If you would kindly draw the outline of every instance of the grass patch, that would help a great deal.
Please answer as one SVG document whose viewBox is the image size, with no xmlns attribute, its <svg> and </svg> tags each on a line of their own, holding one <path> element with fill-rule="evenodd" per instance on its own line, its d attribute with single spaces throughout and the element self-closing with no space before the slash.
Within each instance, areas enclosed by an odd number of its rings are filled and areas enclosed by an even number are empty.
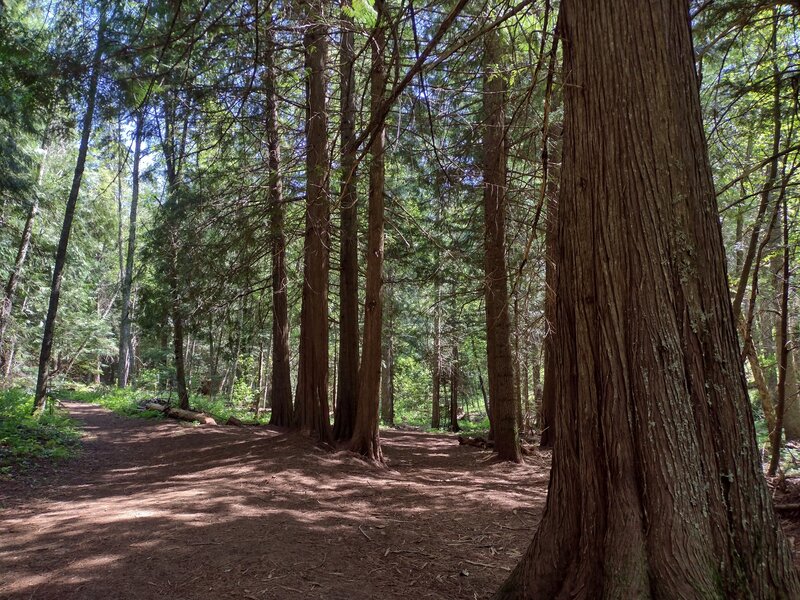
<svg viewBox="0 0 800 600">
<path fill-rule="evenodd" d="M 190 399 L 190 404 L 193 410 L 204 413 L 212 417 L 219 423 L 225 423 L 229 417 L 234 417 L 245 423 L 267 424 L 270 417 L 270 411 L 268 410 L 257 418 L 254 412 L 250 407 L 249 403 L 245 406 L 230 402 L 225 398 L 218 396 L 214 398 L 201 395 L 193 395 Z"/>
<path fill-rule="evenodd" d="M 38 461 L 62 459 L 77 453 L 79 434 L 74 423 L 65 412 L 50 405 L 40 414 L 35 416 L 31 414 L 33 406 L 33 395 L 21 389 L 14 388 L 0 392 L 0 479 L 7 479 L 24 471 Z"/>
<path fill-rule="evenodd" d="M 152 393 L 142 390 L 137 390 L 130 388 L 123 389 L 103 386 L 89 386 L 76 383 L 55 390 L 52 395 L 60 400 L 97 404 L 124 416 L 139 418 L 162 418 L 162 414 L 157 411 L 141 410 L 141 404 L 147 400 L 153 397 Z"/>
<path fill-rule="evenodd" d="M 157 397 L 152 390 L 128 388 L 122 389 L 105 386 L 88 386 L 77 382 L 59 389 L 52 394 L 60 400 L 82 402 L 100 405 L 121 415 L 138 418 L 163 418 L 163 414 L 157 411 L 148 411 L 141 408 L 146 402 Z M 226 398 L 220 397 L 212 398 L 200 395 L 193 395 L 190 399 L 191 409 L 209 415 L 219 423 L 223 423 L 230 417 L 235 417 L 243 422 L 265 424 L 269 421 L 269 412 L 257 419 L 253 411 L 247 407 L 228 402 Z M 177 398 L 173 395 L 170 402 L 173 407 L 177 406 Z M 161 403 L 166 399 L 159 397 Z"/>
</svg>

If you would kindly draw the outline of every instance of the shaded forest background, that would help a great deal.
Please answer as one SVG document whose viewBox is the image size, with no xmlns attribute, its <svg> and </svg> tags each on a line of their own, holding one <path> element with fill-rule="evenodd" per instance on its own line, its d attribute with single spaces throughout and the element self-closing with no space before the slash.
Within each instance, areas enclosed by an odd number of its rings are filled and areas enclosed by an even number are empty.
<svg viewBox="0 0 800 600">
<path fill-rule="evenodd" d="M 195 405 L 214 404 L 268 419 L 274 412 L 275 290 L 285 292 L 291 391 L 298 381 L 309 172 L 329 185 L 330 276 L 327 291 L 328 395 L 331 408 L 340 404 L 343 372 L 357 364 L 348 350 L 363 337 L 369 232 L 370 182 L 377 158 L 367 152 L 385 117 L 383 309 L 380 400 L 382 422 L 456 428 L 486 427 L 489 409 L 484 244 L 484 154 L 487 94 L 501 94 L 505 103 L 506 192 L 505 251 L 514 399 L 521 431 L 547 431 L 548 365 L 549 306 L 560 165 L 561 92 L 568 78 L 561 70 L 556 4 L 547 0 L 473 3 L 353 2 L 325 5 L 315 21 L 305 3 L 196 0 L 135 2 L 5 0 L 0 9 L 0 263 L 4 292 L 0 326 L 0 363 L 4 387 L 35 384 L 64 211 L 81 159 L 81 136 L 86 151 L 47 374 L 51 386 L 70 381 L 134 388 L 146 396 L 179 397 L 182 377 Z M 706 131 L 728 259 L 728 274 L 754 413 L 763 441 L 774 426 L 778 397 L 785 399 L 784 427 L 788 441 L 800 439 L 799 323 L 800 297 L 793 275 L 797 264 L 798 68 L 798 5 L 754 2 L 691 2 L 691 16 Z M 327 101 L 324 139 L 330 152 L 322 172 L 308 169 L 308 50 L 315 23 L 328 43 L 323 92 Z M 375 94 L 375 48 L 381 31 L 383 80 Z M 285 249 L 285 279 L 276 279 L 275 255 Z M 778 378 L 781 349 L 785 349 L 786 377 Z"/>
</svg>

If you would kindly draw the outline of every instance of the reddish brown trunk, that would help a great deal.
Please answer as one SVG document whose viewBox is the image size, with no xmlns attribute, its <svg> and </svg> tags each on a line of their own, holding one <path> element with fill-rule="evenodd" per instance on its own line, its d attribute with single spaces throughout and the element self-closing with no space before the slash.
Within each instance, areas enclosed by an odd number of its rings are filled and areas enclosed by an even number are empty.
<svg viewBox="0 0 800 600">
<path fill-rule="evenodd" d="M 288 427 L 292 421 L 292 393 L 291 389 L 288 305 L 288 282 L 286 262 L 286 241 L 284 231 L 285 210 L 282 189 L 280 140 L 278 130 L 278 117 L 276 91 L 276 79 L 274 63 L 274 40 L 273 23 L 270 23 L 265 52 L 266 133 L 268 146 L 270 229 L 272 240 L 272 344 L 271 407 L 270 424 L 279 427 Z"/>
<path fill-rule="evenodd" d="M 371 461 L 383 462 L 378 423 L 380 395 L 382 339 L 382 318 L 383 296 L 382 289 L 384 242 L 384 179 L 385 128 L 381 129 L 375 137 L 370 148 L 371 159 L 369 177 L 368 232 L 366 269 L 366 287 L 364 311 L 364 327 L 355 428 L 352 436 L 351 449 Z M 378 14 L 378 23 L 372 38 L 371 109 L 374 115 L 381 106 L 385 83 L 385 69 L 384 58 L 385 36 L 382 22 L 384 18 L 384 0 L 375 0 L 375 8 Z"/>
<path fill-rule="evenodd" d="M 499 592 L 497 598 L 800 598 L 800 584 L 763 480 L 728 291 L 719 219 L 702 128 L 687 2 L 675 0 L 632 3 L 619 0 L 563 1 L 561 22 L 569 86 L 565 86 L 564 160 L 560 201 L 557 308 L 557 431 L 547 505 L 537 532 L 523 559 Z"/>
<path fill-rule="evenodd" d="M 329 230 L 330 208 L 328 193 L 328 158 L 326 99 L 326 69 L 327 49 L 326 1 L 314 0 L 305 4 L 307 23 L 303 40 L 307 78 L 308 108 L 306 128 L 306 176 L 307 180 L 306 225 L 304 244 L 304 272 L 301 314 L 298 377 L 293 425 L 303 431 L 316 434 L 321 442 L 332 443 L 328 397 L 328 320 Z"/>
<path fill-rule="evenodd" d="M 515 376 L 512 352 L 506 260 L 505 222 L 506 214 L 507 163 L 505 112 L 506 82 L 502 73 L 504 54 L 502 50 L 501 33 L 495 30 L 485 34 L 484 51 L 485 67 L 483 97 L 484 123 L 483 158 L 484 166 L 484 259 L 488 381 L 494 449 L 500 459 L 518 462 L 522 461 L 517 420 L 518 404 L 515 392 Z"/>
<path fill-rule="evenodd" d="M 460 371 L 458 347 L 457 342 L 453 347 L 453 351 L 452 362 L 450 370 L 450 399 L 449 406 L 450 428 L 451 432 L 456 432 L 461 431 L 458 422 L 458 395 Z"/>
<path fill-rule="evenodd" d="M 357 149 L 354 144 L 356 110 L 354 85 L 355 81 L 354 72 L 355 57 L 353 25 L 352 20 L 344 19 L 342 25 L 340 48 L 341 88 L 341 109 L 340 142 L 342 151 L 340 200 L 341 204 L 340 291 L 340 321 L 337 394 L 333 434 L 337 440 L 343 441 L 351 438 L 355 424 L 358 387 L 359 350 L 358 345 L 359 330 L 358 317 L 358 264 L 357 179 L 353 168 L 357 158 Z"/>
</svg>

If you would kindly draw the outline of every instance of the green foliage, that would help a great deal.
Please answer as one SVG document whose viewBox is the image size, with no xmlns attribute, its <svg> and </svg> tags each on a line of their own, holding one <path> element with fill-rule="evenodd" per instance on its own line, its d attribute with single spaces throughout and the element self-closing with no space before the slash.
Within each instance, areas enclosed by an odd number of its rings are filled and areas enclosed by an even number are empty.
<svg viewBox="0 0 800 600">
<path fill-rule="evenodd" d="M 122 389 L 103 386 L 89 386 L 78 384 L 74 384 L 57 390 L 52 394 L 57 398 L 71 401 L 97 404 L 122 415 L 138 418 L 162 418 L 161 412 L 142 410 L 140 405 L 153 396 L 146 391 L 129 388 Z"/>
<path fill-rule="evenodd" d="M 377 22 L 377 11 L 375 10 L 373 0 L 353 0 L 351 6 L 344 5 L 341 10 L 346 16 L 351 18 L 355 22 L 365 27 L 371 28 L 375 26 Z"/>
<path fill-rule="evenodd" d="M 32 416 L 33 395 L 17 387 L 0 392 L 0 479 L 12 476 L 23 471 L 37 461 L 66 458 L 77 451 L 79 435 L 72 420 L 61 410 L 50 404 L 40 415 Z"/>
<path fill-rule="evenodd" d="M 114 412 L 125 416 L 144 419 L 163 418 L 163 414 L 157 411 L 142 410 L 143 405 L 149 400 L 154 399 L 151 391 L 141 388 L 135 389 L 130 387 L 123 389 L 105 386 L 91 386 L 79 384 L 72 384 L 67 387 L 63 387 L 55 391 L 53 395 L 59 399 L 100 405 Z M 269 419 L 269 414 L 256 419 L 252 410 L 252 405 L 231 403 L 221 397 L 212 398 L 200 395 L 193 395 L 190 402 L 192 409 L 207 414 L 212 417 L 219 423 L 223 423 L 230 417 L 234 417 L 244 422 L 253 422 L 266 423 Z"/>
<path fill-rule="evenodd" d="M 262 415 L 256 419 L 251 407 L 232 404 L 225 399 L 219 396 L 213 398 L 200 395 L 196 395 L 191 397 L 191 406 L 196 410 L 207 414 L 211 416 L 219 423 L 224 423 L 228 418 L 233 417 L 247 423 L 255 423 L 266 424 L 269 420 L 269 413 Z"/>
</svg>

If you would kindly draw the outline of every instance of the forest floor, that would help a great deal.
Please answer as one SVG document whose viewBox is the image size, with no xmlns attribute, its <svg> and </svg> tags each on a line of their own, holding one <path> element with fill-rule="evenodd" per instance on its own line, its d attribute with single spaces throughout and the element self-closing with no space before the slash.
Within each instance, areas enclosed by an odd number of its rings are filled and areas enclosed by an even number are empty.
<svg viewBox="0 0 800 600">
<path fill-rule="evenodd" d="M 413 598 L 488 599 L 524 553 L 545 502 L 550 459 L 548 451 L 529 456 L 523 466 L 494 463 L 491 452 L 459 445 L 453 436 L 406 431 L 382 431 L 387 470 L 369 466 L 348 452 L 328 453 L 316 447 L 312 440 L 266 427 L 191 427 L 171 420 L 153 421 L 122 417 L 96 405 L 65 403 L 84 431 L 82 454 L 13 481 L 0 482 L 0 598 L 77 599 L 274 599 L 313 598 L 336 600 Z"/>
</svg>

